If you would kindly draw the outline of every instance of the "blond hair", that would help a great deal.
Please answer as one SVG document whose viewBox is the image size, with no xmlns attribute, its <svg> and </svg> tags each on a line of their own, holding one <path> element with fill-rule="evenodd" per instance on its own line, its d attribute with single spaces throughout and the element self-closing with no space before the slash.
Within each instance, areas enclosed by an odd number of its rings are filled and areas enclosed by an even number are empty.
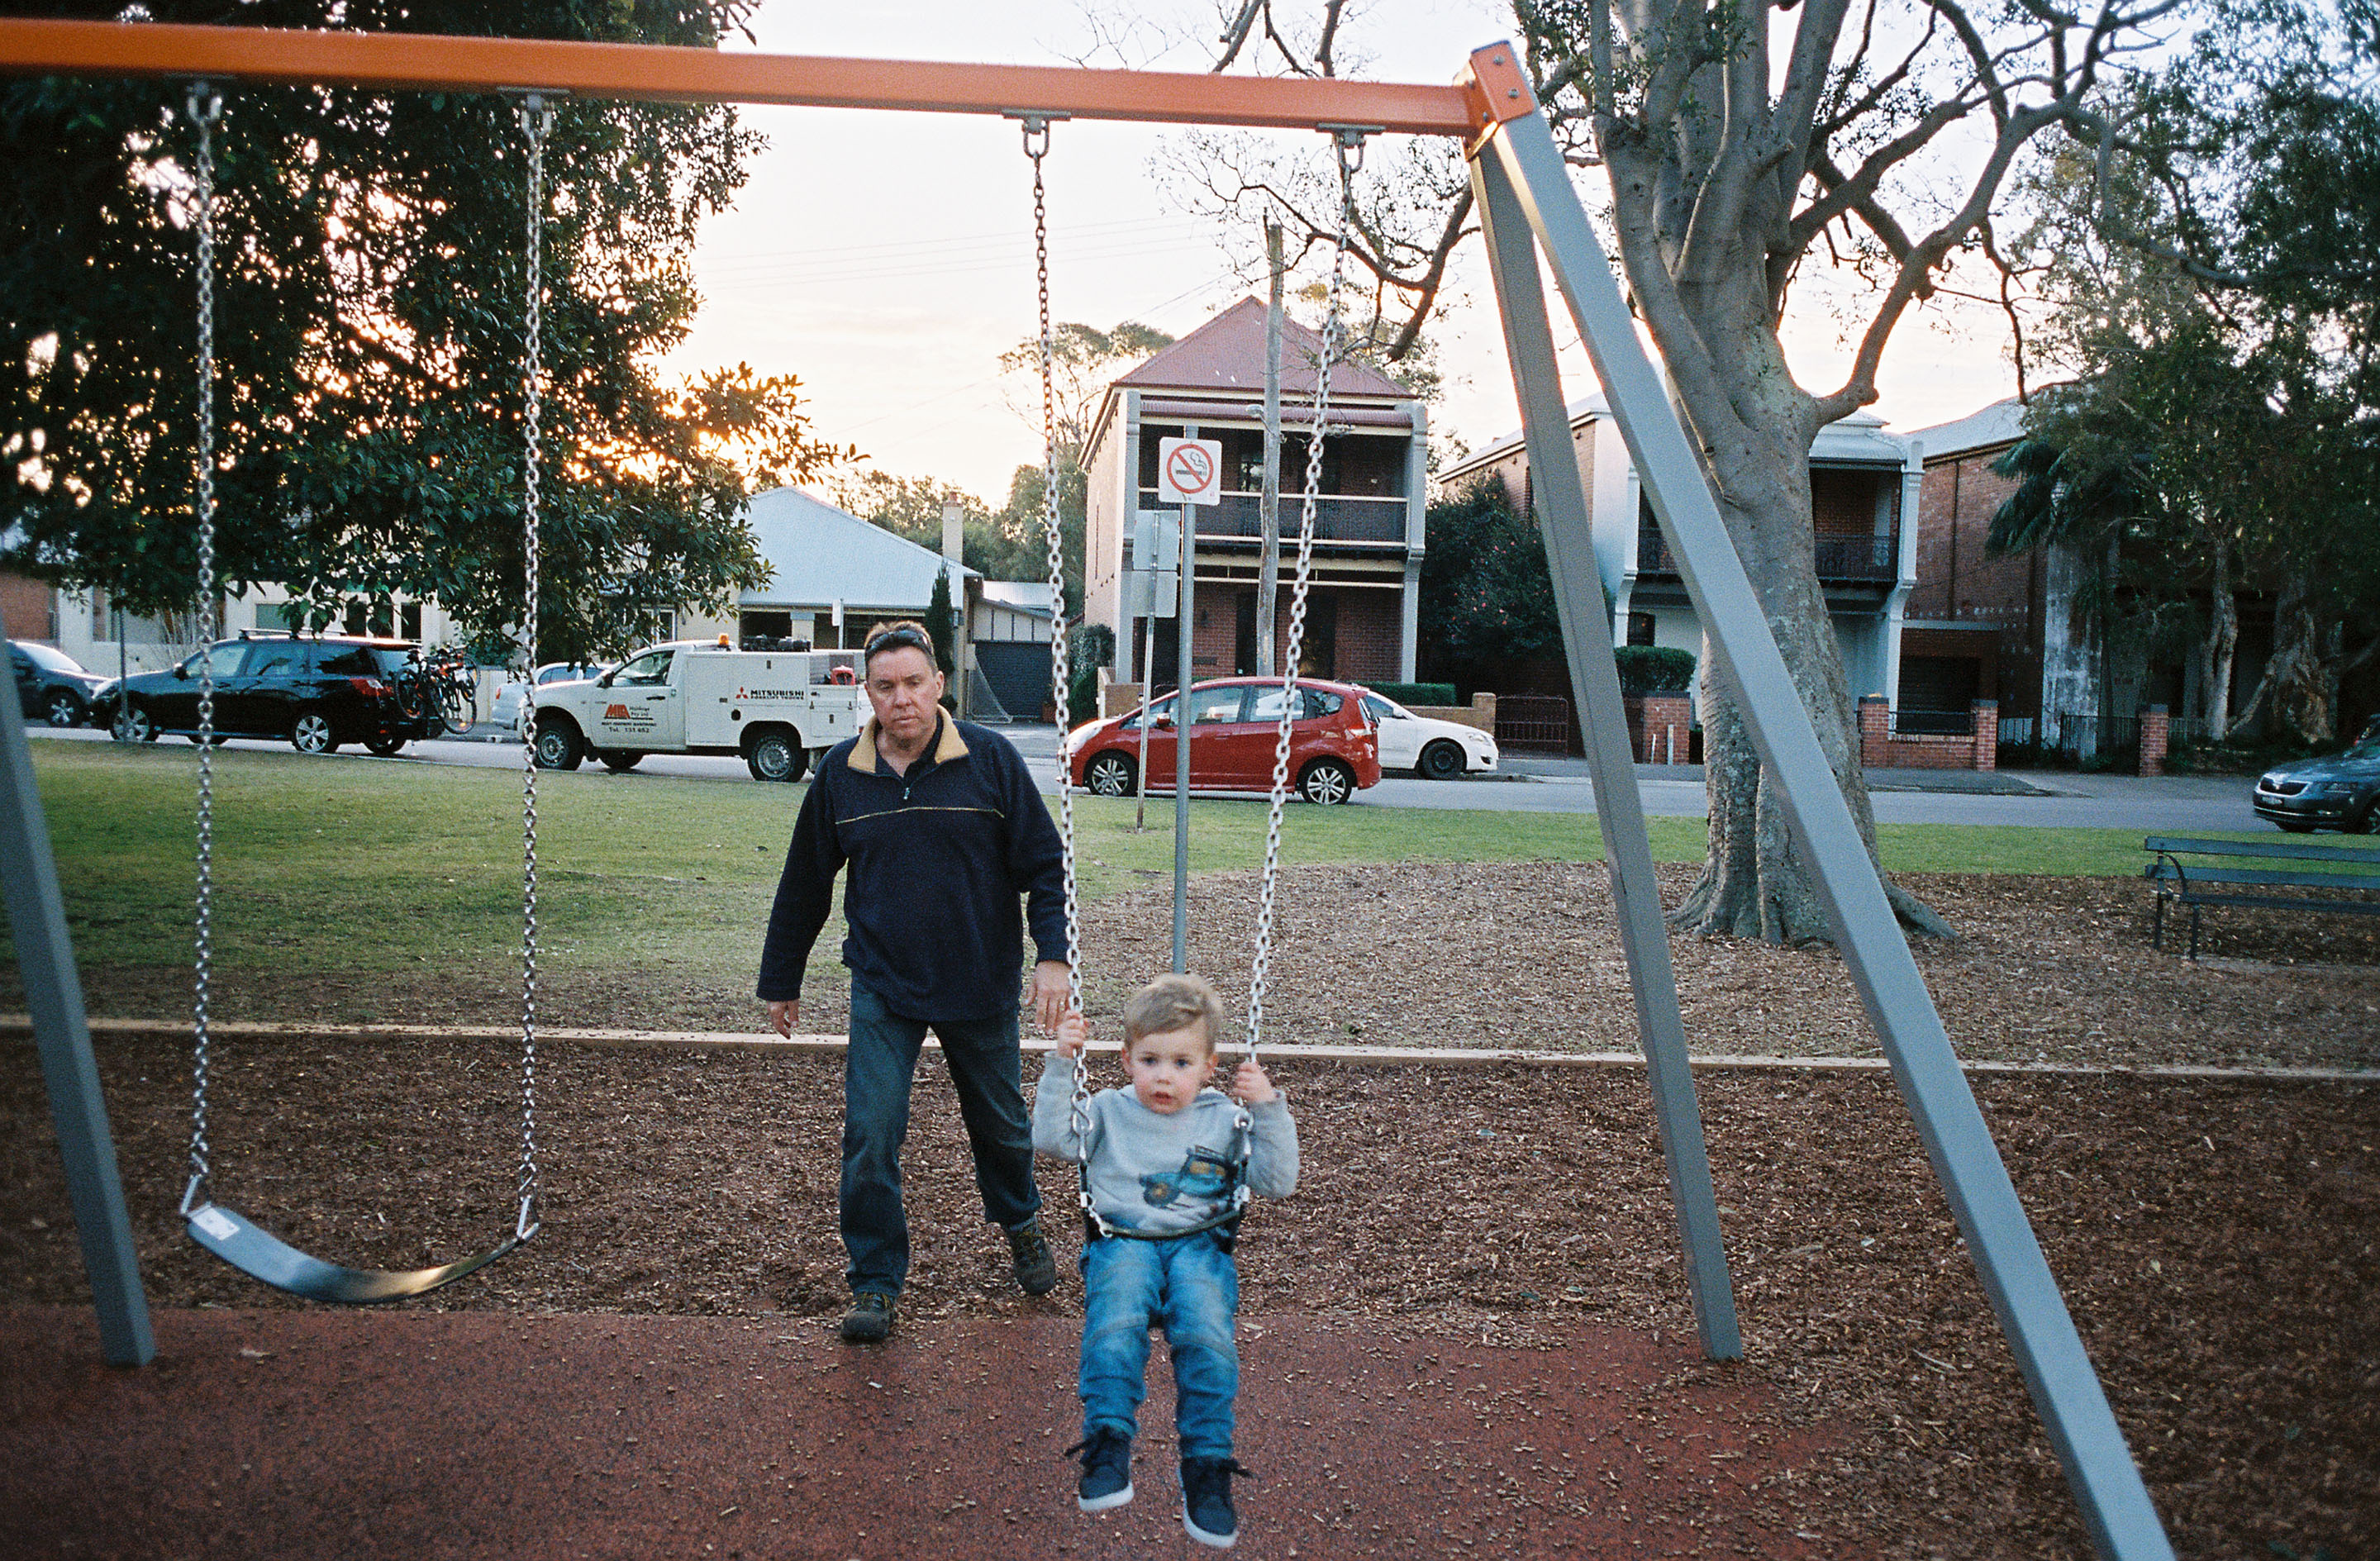
<svg viewBox="0 0 2380 1561">
<path fill-rule="evenodd" d="M 1154 979 L 1126 1004 L 1123 1016 L 1128 1045 L 1148 1035 L 1185 1030 L 1196 1024 L 1202 1031 L 1209 1057 L 1216 1051 L 1222 1015 L 1220 999 L 1211 985 L 1196 974 L 1169 974 Z"/>
</svg>

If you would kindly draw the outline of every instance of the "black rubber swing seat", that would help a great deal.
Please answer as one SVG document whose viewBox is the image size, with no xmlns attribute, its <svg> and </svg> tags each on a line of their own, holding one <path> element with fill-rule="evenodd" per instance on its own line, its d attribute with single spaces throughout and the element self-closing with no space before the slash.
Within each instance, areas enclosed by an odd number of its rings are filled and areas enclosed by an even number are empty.
<svg viewBox="0 0 2380 1561">
<path fill-rule="evenodd" d="M 526 1222 L 493 1249 L 448 1265 L 407 1271 L 360 1269 L 326 1263 L 301 1252 L 230 1209 L 210 1201 L 185 1211 L 186 1227 L 194 1240 L 248 1276 L 289 1293 L 313 1301 L 353 1305 L 385 1303 L 422 1295 L 471 1274 L 503 1258 L 540 1228 Z"/>
</svg>

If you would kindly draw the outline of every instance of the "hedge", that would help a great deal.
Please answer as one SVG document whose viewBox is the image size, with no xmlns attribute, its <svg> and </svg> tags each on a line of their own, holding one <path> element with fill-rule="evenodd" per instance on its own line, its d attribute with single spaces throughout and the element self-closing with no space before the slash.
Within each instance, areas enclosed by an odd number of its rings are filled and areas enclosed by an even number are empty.
<svg viewBox="0 0 2380 1561">
<path fill-rule="evenodd" d="M 1628 646 L 1614 650 L 1623 696 L 1631 697 L 1686 691 L 1692 687 L 1697 660 L 1690 651 L 1672 647 Z"/>
<path fill-rule="evenodd" d="M 1401 705 L 1432 707 L 1451 707 L 1458 704 L 1455 684 L 1441 683 L 1415 683 L 1375 682 L 1365 685 L 1376 693 Z"/>
</svg>

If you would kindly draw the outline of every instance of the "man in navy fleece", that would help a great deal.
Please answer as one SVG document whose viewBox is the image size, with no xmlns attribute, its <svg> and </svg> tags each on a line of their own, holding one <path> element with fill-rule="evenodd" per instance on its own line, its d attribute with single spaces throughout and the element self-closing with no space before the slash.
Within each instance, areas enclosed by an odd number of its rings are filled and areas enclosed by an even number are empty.
<svg viewBox="0 0 2380 1561">
<path fill-rule="evenodd" d="M 1015 749 L 995 732 L 947 717 L 939 706 L 944 688 L 927 630 L 905 620 L 878 628 L 864 647 L 865 687 L 875 715 L 860 734 L 824 756 L 799 814 L 765 938 L 758 989 L 777 1034 L 794 1034 L 806 961 L 831 911 L 833 876 L 846 867 L 844 964 L 852 971 L 840 1209 L 853 1303 L 840 1325 L 844 1340 L 875 1343 L 888 1335 L 911 1256 L 899 1169 L 916 1062 L 929 1025 L 939 1037 L 957 1094 L 988 1216 L 1006 1232 L 1017 1283 L 1036 1296 L 1055 1287 L 1056 1266 L 1038 1226 L 1029 1114 L 1022 1093 L 1018 1022 L 1026 896 L 1037 955 L 1032 995 L 1039 1023 L 1052 1030 L 1066 1012 L 1068 993 L 1061 844 L 1046 806 Z"/>
</svg>

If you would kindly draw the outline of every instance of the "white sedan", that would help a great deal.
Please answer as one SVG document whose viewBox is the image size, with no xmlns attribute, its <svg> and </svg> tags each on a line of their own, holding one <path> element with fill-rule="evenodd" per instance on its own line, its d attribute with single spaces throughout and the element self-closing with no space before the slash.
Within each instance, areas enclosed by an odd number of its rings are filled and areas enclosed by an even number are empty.
<svg viewBox="0 0 2380 1561">
<path fill-rule="evenodd" d="M 1466 724 L 1419 716 L 1380 695 L 1366 690 L 1362 708 L 1377 729 L 1380 764 L 1384 769 L 1405 769 L 1430 780 L 1451 780 L 1466 773 L 1493 773 L 1499 767 L 1499 752 L 1493 735 Z"/>
</svg>

